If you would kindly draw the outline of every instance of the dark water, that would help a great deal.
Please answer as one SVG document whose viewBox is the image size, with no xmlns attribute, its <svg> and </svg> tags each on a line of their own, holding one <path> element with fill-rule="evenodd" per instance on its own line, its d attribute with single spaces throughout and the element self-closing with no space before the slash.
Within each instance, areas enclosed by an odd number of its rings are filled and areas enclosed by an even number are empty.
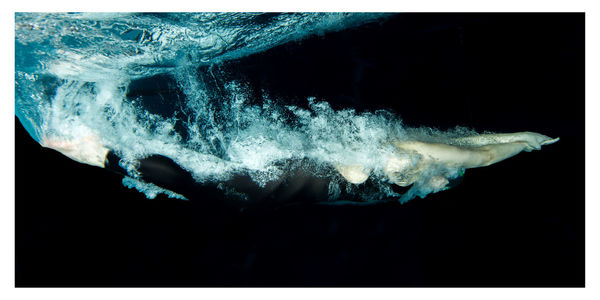
<svg viewBox="0 0 600 300">
<path fill-rule="evenodd" d="M 322 206 L 310 204 L 239 212 L 217 207 L 207 207 L 205 199 L 176 200 L 160 195 L 153 200 L 123 186 L 118 175 L 72 161 L 54 151 L 41 148 L 16 121 L 16 286 L 584 286 L 584 63 L 583 14 L 402 14 L 383 21 L 280 45 L 267 51 L 217 64 L 215 71 L 221 70 L 234 80 L 246 82 L 258 100 L 267 92 L 282 105 L 304 105 L 307 97 L 323 98 L 335 109 L 353 107 L 359 112 L 386 108 L 399 114 L 406 125 L 451 128 L 457 125 L 498 132 L 531 131 L 561 137 L 561 141 L 536 152 L 524 153 L 496 165 L 468 171 L 462 184 L 450 190 L 401 205 L 395 202 L 366 206 Z M 145 97 L 156 97 L 158 91 L 174 96 L 167 80 L 157 79 L 139 85 Z M 222 192 L 215 189 L 206 199 L 222 197 Z"/>
</svg>

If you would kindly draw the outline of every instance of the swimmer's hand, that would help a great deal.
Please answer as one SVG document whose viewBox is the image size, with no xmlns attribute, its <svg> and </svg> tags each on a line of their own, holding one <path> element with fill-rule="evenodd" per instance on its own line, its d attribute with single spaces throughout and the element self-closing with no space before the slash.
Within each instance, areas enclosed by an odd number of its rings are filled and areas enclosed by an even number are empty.
<svg viewBox="0 0 600 300">
<path fill-rule="evenodd" d="M 104 161 L 109 150 L 109 149 L 102 145 L 98 136 L 94 135 L 87 135 L 82 138 L 67 140 L 62 138 L 50 137 L 44 137 L 41 142 L 41 146 L 53 149 L 78 162 L 104 168 Z"/>
<path fill-rule="evenodd" d="M 532 132 L 523 132 L 519 134 L 519 142 L 524 145 L 524 151 L 530 152 L 534 150 L 540 150 L 542 145 L 548 145 L 557 142 L 561 138 L 552 138 L 538 133 Z"/>
</svg>

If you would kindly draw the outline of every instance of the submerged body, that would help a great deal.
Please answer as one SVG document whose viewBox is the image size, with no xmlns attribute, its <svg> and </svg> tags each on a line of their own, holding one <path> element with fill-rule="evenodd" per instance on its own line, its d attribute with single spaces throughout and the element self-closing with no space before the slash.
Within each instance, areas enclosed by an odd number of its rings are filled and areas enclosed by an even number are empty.
<svg viewBox="0 0 600 300">
<path fill-rule="evenodd" d="M 416 141 L 390 141 L 396 150 L 395 154 L 388 157 L 383 171 L 389 181 L 398 186 L 403 187 L 418 185 L 420 191 L 437 192 L 446 189 L 451 180 L 461 176 L 465 169 L 488 166 L 513 156 L 523 151 L 540 150 L 542 146 L 554 143 L 560 138 L 553 139 L 541 134 L 529 132 L 477 135 L 450 140 L 447 144 Z M 238 174 L 219 184 L 233 190 L 237 205 L 241 206 L 289 203 L 290 199 L 302 198 L 312 202 L 328 202 L 329 184 L 334 178 L 318 175 L 307 158 L 299 162 L 289 161 L 284 163 L 288 172 L 277 179 L 260 186 L 246 174 Z M 191 174 L 171 159 L 160 155 L 153 155 L 139 160 L 134 171 L 138 178 L 190 198 L 202 197 L 209 185 L 197 182 Z M 108 169 L 126 176 L 132 176 L 120 163 L 121 157 L 114 151 L 101 144 L 98 139 L 92 136 L 88 136 L 82 139 L 73 141 L 58 141 L 44 138 L 42 145 L 54 149 L 79 162 Z M 367 181 L 372 170 L 366 166 L 361 164 L 331 166 L 351 185 L 361 185 Z M 406 192 L 401 201 L 414 196 Z"/>
<path fill-rule="evenodd" d="M 124 175 L 123 185 L 138 189 L 151 199 L 159 193 L 190 198 L 202 195 L 202 187 L 217 186 L 233 197 L 247 198 L 247 202 L 267 202 L 271 199 L 283 199 L 302 194 L 302 198 L 332 201 L 352 199 L 368 203 L 400 198 L 401 202 L 445 189 L 468 168 L 490 165 L 525 150 L 539 149 L 540 145 L 556 141 L 542 135 L 533 133 L 479 135 L 465 127 L 446 133 L 430 128 L 408 129 L 394 113 L 379 109 L 390 105 L 340 110 L 316 97 L 336 98 L 318 90 L 325 88 L 348 104 L 345 94 L 353 94 L 351 101 L 379 99 L 381 95 L 360 95 L 357 87 L 351 92 L 342 90 L 349 82 L 358 83 L 371 63 L 354 50 L 354 38 L 340 46 L 339 42 L 352 36 L 379 32 L 382 27 L 362 24 L 382 22 L 391 15 L 343 13 L 253 14 L 50 14 L 20 13 L 16 16 L 16 114 L 32 137 L 44 146 L 55 149 L 77 161 L 99 167 L 107 167 Z M 321 41 L 303 53 L 273 48 L 287 43 L 299 50 L 293 43 L 314 35 L 350 29 L 358 30 L 337 36 L 333 34 L 319 40 L 334 38 L 334 52 L 315 61 L 316 68 L 304 65 L 325 49 Z M 394 70 L 376 68 L 378 75 L 367 81 L 383 80 L 376 89 L 403 77 Z M 321 88 L 300 93 L 281 82 L 298 82 L 301 77 L 316 78 L 310 85 Z M 351 74 L 354 65 L 354 75 L 334 84 L 325 77 L 312 77 L 316 70 L 334 70 L 333 75 Z M 399 111 L 404 102 L 414 98 L 395 93 L 382 98 L 398 99 Z M 266 67 L 280 65 L 285 61 L 293 61 L 303 68 L 278 67 L 267 73 Z M 348 49 L 348 59 L 324 64 Z M 413 51 L 402 54 L 393 52 L 393 57 L 402 56 L 404 61 L 412 60 Z M 415 70 L 399 64 L 410 78 Z M 299 68 L 307 71 L 291 77 Z M 309 104 L 301 103 L 297 99 L 307 99 Z M 366 46 L 377 44 L 369 40 Z M 277 90 L 287 90 L 279 96 Z"/>
</svg>

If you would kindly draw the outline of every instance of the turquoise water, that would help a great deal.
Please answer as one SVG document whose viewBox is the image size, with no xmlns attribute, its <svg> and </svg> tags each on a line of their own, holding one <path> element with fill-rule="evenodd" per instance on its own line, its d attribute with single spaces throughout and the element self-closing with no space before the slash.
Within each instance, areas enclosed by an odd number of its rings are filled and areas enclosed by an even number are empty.
<svg viewBox="0 0 600 300">
<path fill-rule="evenodd" d="M 334 31 L 340 31 L 385 19 L 385 14 L 322 13 L 265 14 L 261 13 L 131 14 L 55 14 L 17 13 L 16 20 L 15 110 L 18 118 L 33 138 L 39 142 L 45 138 L 69 140 L 96 135 L 104 145 L 121 153 L 130 177 L 125 177 L 122 184 L 138 189 L 152 199 L 160 192 L 179 199 L 183 196 L 139 180 L 135 170 L 135 160 L 155 153 L 170 157 L 193 175 L 199 183 L 220 183 L 237 174 L 248 174 L 260 187 L 283 176 L 287 170 L 278 161 L 309 159 L 321 167 L 319 176 L 332 177 L 329 189 L 331 200 L 338 200 L 341 191 L 358 194 L 368 203 L 398 198 L 406 201 L 416 196 L 424 197 L 432 191 L 416 183 L 404 196 L 394 192 L 383 171 L 386 161 L 396 153 L 388 140 L 414 138 L 439 140 L 474 133 L 461 127 L 449 133 L 426 129 L 406 128 L 399 117 L 385 110 L 358 113 L 350 107 L 334 110 L 325 99 L 306 98 L 307 108 L 279 104 L 281 99 L 270 99 L 266 94 L 262 103 L 252 100 L 251 83 L 232 80 L 217 88 L 210 80 L 227 78 L 227 72 L 213 66 L 265 51 L 279 45 Z M 176 99 L 162 99 L 160 103 L 150 103 L 142 97 L 130 97 L 132 84 L 145 80 L 161 82 L 167 80 L 181 95 Z M 370 170 L 376 189 L 364 190 L 335 176 L 331 166 L 361 164 Z M 438 174 L 453 177 L 460 171 L 437 166 L 424 173 L 424 178 Z"/>
</svg>

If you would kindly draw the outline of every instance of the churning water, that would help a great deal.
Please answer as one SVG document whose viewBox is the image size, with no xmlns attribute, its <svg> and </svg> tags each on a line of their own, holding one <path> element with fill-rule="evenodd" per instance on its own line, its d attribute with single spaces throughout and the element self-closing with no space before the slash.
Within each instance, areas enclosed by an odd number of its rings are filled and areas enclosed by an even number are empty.
<svg viewBox="0 0 600 300">
<path fill-rule="evenodd" d="M 16 18 L 16 115 L 32 137 L 39 142 L 48 137 L 67 140 L 96 135 L 104 145 L 122 154 L 124 167 L 129 167 L 130 175 L 122 181 L 127 186 L 136 188 L 151 198 L 162 192 L 174 198 L 181 196 L 140 180 L 131 166 L 140 158 L 155 154 L 168 156 L 191 173 L 197 182 L 218 184 L 237 174 L 248 174 L 260 187 L 284 175 L 288 171 L 279 161 L 309 160 L 318 166 L 319 175 L 332 177 L 329 189 L 331 201 L 339 200 L 340 190 L 359 195 L 367 202 L 395 199 L 408 200 L 415 196 L 423 197 L 432 190 L 416 184 L 403 196 L 393 191 L 392 184 L 383 173 L 384 164 L 395 151 L 389 143 L 390 139 L 418 138 L 428 140 L 474 134 L 470 130 L 458 129 L 448 133 L 405 128 L 398 116 L 386 111 L 358 113 L 351 108 L 336 111 L 324 99 L 308 98 L 306 107 L 283 105 L 276 99 L 265 98 L 258 104 L 249 91 L 251 83 L 230 80 L 218 87 L 212 83 L 215 78 L 228 78 L 215 65 L 265 51 L 275 46 L 332 31 L 338 31 L 386 18 L 381 14 L 330 13 L 303 13 L 281 14 L 248 13 L 142 14 L 57 14 L 17 13 Z M 360 164 L 371 171 L 371 178 L 376 188 L 366 190 L 342 180 L 331 166 Z M 172 99 L 131 96 L 143 94 L 139 82 L 160 81 L 176 92 Z M 456 174 L 456 170 L 431 169 L 422 176 L 430 176 L 437 173 Z M 136 92 L 132 94 L 132 83 L 137 84 Z"/>
</svg>

